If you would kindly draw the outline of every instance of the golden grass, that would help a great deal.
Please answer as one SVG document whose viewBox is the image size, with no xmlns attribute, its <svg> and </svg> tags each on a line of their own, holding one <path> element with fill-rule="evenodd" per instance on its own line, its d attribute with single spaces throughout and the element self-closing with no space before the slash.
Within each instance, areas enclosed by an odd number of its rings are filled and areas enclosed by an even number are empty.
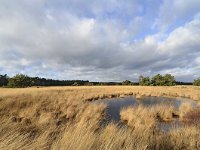
<svg viewBox="0 0 200 150">
<path fill-rule="evenodd" d="M 173 114 L 176 114 L 177 112 L 177 111 L 173 106 L 169 105 L 159 104 L 161 105 L 157 105 L 149 107 L 141 105 L 132 107 L 123 108 L 120 113 L 121 119 L 123 121 L 129 126 L 133 127 L 135 129 L 143 127 L 145 128 L 149 128 L 156 127 L 156 124 L 162 121 L 168 122 L 173 121 Z"/>
<path fill-rule="evenodd" d="M 185 115 L 193 109 L 193 108 L 192 104 L 188 102 L 185 102 L 181 104 L 179 108 L 180 116 L 181 119 L 183 119 Z"/>
<path fill-rule="evenodd" d="M 175 129 L 169 133 L 165 133 L 159 132 L 151 128 L 156 122 L 155 119 L 155 112 L 164 120 L 169 120 L 174 109 L 170 107 L 166 109 L 162 106 L 158 106 L 154 108 L 150 108 L 146 109 L 142 107 L 132 109 L 131 107 L 128 113 L 124 113 L 125 120 L 131 120 L 129 124 L 136 126 L 134 129 L 125 127 L 120 127 L 113 123 L 111 123 L 103 127 L 100 125 L 105 115 L 106 104 L 94 105 L 88 101 L 106 98 L 119 97 L 123 97 L 127 95 L 152 96 L 167 96 L 172 97 L 176 96 L 200 100 L 200 88 L 192 86 L 158 87 L 124 86 L 106 86 L 84 87 L 56 87 L 30 88 L 18 89 L 0 88 L 0 149 L 56 149 L 82 150 L 87 149 L 113 150 L 120 149 L 167 149 L 168 147 L 172 149 L 179 149 L 183 148 L 190 149 L 198 149 L 200 144 L 198 140 L 199 136 L 199 129 L 198 125 L 186 127 L 183 129 Z"/>
<path fill-rule="evenodd" d="M 155 111 L 149 111 L 150 108 L 149 108 L 142 106 L 137 106 L 133 107 L 123 108 L 120 113 L 121 119 L 123 121 L 129 126 L 135 129 L 143 127 L 146 128 L 146 127 L 150 128 L 151 127 L 155 127 L 156 125 L 156 113 L 153 112 Z"/>
</svg>

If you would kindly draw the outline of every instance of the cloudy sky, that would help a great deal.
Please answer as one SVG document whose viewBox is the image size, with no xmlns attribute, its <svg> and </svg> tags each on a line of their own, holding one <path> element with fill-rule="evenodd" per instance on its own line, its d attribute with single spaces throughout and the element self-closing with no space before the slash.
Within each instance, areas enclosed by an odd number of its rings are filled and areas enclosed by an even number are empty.
<svg viewBox="0 0 200 150">
<path fill-rule="evenodd" d="M 93 81 L 121 81 L 126 79 L 137 81 L 139 74 L 150 76 L 158 73 L 162 74 L 169 73 L 173 74 L 180 81 L 190 81 L 200 76 L 200 0 L 101 0 L 0 0 L 0 74 L 6 73 L 10 76 L 20 73 L 26 74 L 32 76 L 37 76 L 56 79 L 81 79 Z"/>
</svg>

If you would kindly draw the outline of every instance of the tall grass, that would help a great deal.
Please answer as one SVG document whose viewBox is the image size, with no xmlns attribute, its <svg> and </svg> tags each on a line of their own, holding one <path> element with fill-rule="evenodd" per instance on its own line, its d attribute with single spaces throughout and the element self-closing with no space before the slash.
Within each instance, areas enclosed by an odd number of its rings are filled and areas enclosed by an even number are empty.
<svg viewBox="0 0 200 150">
<path fill-rule="evenodd" d="M 104 86 L 99 87 L 55 87 L 37 88 L 15 89 L 0 89 L 0 149 L 57 149 L 83 150 L 86 149 L 112 150 L 121 149 L 200 149 L 199 137 L 200 129 L 198 124 L 186 126 L 178 129 L 176 127 L 167 133 L 160 131 L 154 127 L 157 117 L 159 117 L 164 120 L 170 120 L 173 112 L 175 111 L 173 107 L 156 106 L 153 108 L 145 108 L 141 107 L 124 109 L 121 113 L 125 121 L 128 121 L 131 127 L 122 126 L 122 127 L 114 123 L 110 123 L 101 127 L 101 123 L 105 116 L 105 110 L 107 106 L 104 104 L 94 105 L 88 101 L 100 99 L 102 98 L 131 95 L 166 96 L 172 97 L 177 96 L 190 98 L 196 100 L 200 100 L 200 89 L 192 86 L 184 87 L 154 87 L 114 86 L 110 87 Z M 184 117 L 188 114 L 184 112 Z M 186 116 L 190 117 L 191 115 Z"/>
<path fill-rule="evenodd" d="M 177 113 L 177 110 L 173 107 L 174 106 L 161 104 L 149 107 L 141 105 L 132 107 L 132 106 L 127 108 L 123 108 L 120 113 L 121 119 L 123 121 L 135 129 L 143 127 L 146 128 L 156 127 L 156 124 L 162 121 L 169 122 L 167 121 L 171 121 L 175 118 L 173 118 L 173 114 Z"/>
</svg>

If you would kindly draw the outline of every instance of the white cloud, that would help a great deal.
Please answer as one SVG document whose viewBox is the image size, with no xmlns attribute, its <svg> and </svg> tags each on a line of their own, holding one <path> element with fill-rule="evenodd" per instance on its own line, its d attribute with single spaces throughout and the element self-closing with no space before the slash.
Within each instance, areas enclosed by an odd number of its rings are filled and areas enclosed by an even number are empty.
<svg viewBox="0 0 200 150">
<path fill-rule="evenodd" d="M 147 31 L 142 38 L 136 39 L 135 38 L 145 24 L 145 16 L 137 15 L 144 11 L 143 5 L 136 1 L 127 1 L 127 3 L 115 0 L 102 2 L 98 1 L 92 1 L 88 3 L 81 1 L 67 1 L 59 0 L 58 2 L 52 1 L 38 0 L 33 2 L 21 0 L 17 2 L 12 2 L 4 0 L 0 8 L 0 65 L 1 71 L 10 74 L 21 72 L 33 75 L 44 76 L 52 78 L 73 79 L 106 80 L 122 80 L 129 79 L 136 80 L 140 74 L 148 75 L 152 75 L 156 73 L 174 73 L 183 80 L 190 80 L 190 76 L 195 77 L 199 72 L 199 68 L 194 65 L 199 64 L 200 43 L 199 45 L 200 33 L 200 21 L 196 13 L 199 10 L 193 6 L 199 2 L 192 1 L 188 10 L 184 7 L 189 4 L 178 1 L 171 1 L 173 4 L 172 8 L 178 8 L 175 18 L 184 18 L 185 14 L 190 14 L 195 13 L 193 20 L 186 23 L 176 28 L 169 34 L 161 32 L 151 34 Z M 164 16 L 164 24 L 168 25 L 167 20 L 167 8 L 171 6 L 165 1 L 161 9 L 161 17 Z M 190 69 L 190 73 L 182 74 Z M 169 23 L 174 20 L 169 19 Z M 58 3 L 63 5 L 57 6 Z"/>
<path fill-rule="evenodd" d="M 154 27 L 158 27 L 162 29 L 160 30 L 167 30 L 169 26 L 172 26 L 175 21 L 175 24 L 179 24 L 185 20 L 191 19 L 194 15 L 200 12 L 199 5 L 200 7 L 200 1 L 198 0 L 163 0 L 163 4 L 160 7 L 159 13 L 159 17 L 157 19 L 155 23 L 157 25 Z"/>
<path fill-rule="evenodd" d="M 181 27 L 179 27 L 170 33 L 167 39 L 160 45 L 160 49 L 167 52 L 172 53 L 172 55 L 176 54 L 177 53 L 192 52 L 192 51 L 196 52 L 200 51 L 199 50 L 198 46 L 200 45 L 199 41 L 200 37 L 200 21 L 199 19 L 195 19 L 185 25 Z"/>
</svg>

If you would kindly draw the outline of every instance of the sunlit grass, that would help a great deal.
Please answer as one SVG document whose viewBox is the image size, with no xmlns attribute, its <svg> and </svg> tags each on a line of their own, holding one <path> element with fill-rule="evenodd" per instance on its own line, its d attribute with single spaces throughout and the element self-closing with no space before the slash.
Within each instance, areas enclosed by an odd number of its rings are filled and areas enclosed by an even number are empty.
<svg viewBox="0 0 200 150">
<path fill-rule="evenodd" d="M 171 106 L 167 107 L 162 105 L 151 107 L 130 107 L 121 111 L 122 120 L 125 120 L 130 127 L 125 126 L 121 127 L 114 123 L 102 126 L 102 121 L 105 117 L 105 110 L 107 106 L 102 103 L 98 105 L 94 105 L 89 101 L 99 99 L 117 97 L 124 97 L 128 95 L 151 96 L 162 96 L 173 97 L 175 96 L 189 98 L 196 100 L 200 100 L 200 88 L 192 86 L 158 87 L 124 86 L 99 86 L 95 87 L 54 87 L 34 88 L 14 89 L 0 88 L 0 149 L 68 149 L 73 150 L 92 149 L 111 149 L 109 150 L 123 149 L 198 149 L 200 144 L 198 139 L 200 138 L 200 131 L 199 124 L 191 125 L 185 127 L 172 129 L 170 132 L 166 133 L 154 128 L 158 117 L 165 121 L 170 121 L 172 118 L 172 113 L 178 113 L 181 117 L 196 116 L 197 112 L 187 116 L 188 112 L 190 112 L 190 108 L 188 104 L 184 104 L 177 110 Z"/>
</svg>

